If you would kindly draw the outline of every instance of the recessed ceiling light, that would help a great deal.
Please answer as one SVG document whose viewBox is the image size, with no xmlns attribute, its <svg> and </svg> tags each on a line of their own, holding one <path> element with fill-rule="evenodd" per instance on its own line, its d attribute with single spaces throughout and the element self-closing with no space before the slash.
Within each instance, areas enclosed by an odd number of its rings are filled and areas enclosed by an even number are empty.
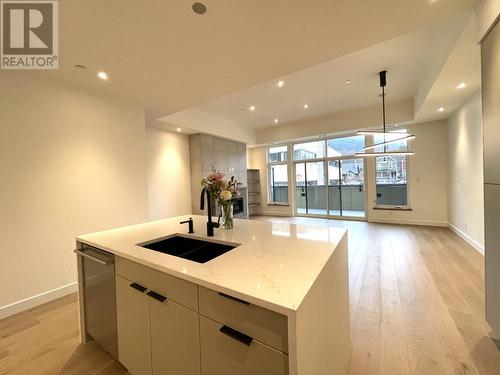
<svg viewBox="0 0 500 375">
<path fill-rule="evenodd" d="M 346 84 L 350 84 L 353 82 L 350 80 L 346 80 L 345 82 Z"/>
<path fill-rule="evenodd" d="M 206 13 L 207 9 L 206 5 L 200 2 L 196 2 L 192 4 L 192 9 L 196 14 L 200 14 L 201 15 Z"/>
<path fill-rule="evenodd" d="M 276 125 L 279 121 L 279 119 L 277 118 L 276 119 L 275 117 L 274 122 Z"/>
<path fill-rule="evenodd" d="M 440 107 L 440 109 L 439 107 L 437 111 L 439 112 L 443 112 L 444 111 L 444 107 Z"/>
<path fill-rule="evenodd" d="M 176 130 L 177 132 L 181 132 L 182 130 L 182 129 L 178 127 Z"/>
<path fill-rule="evenodd" d="M 97 73 L 99 79 L 104 80 L 108 80 L 109 77 L 108 77 L 107 73 L 106 73 L 102 71 L 100 71 L 99 73 L 98 71 L 98 75 Z"/>
<path fill-rule="evenodd" d="M 459 84 L 455 87 L 458 89 L 462 89 L 466 87 L 466 84 L 463 82 Z"/>
<path fill-rule="evenodd" d="M 303 108 L 304 106 L 304 109 L 308 109 L 309 107 L 309 105 L 308 104 L 304 104 Z"/>
<path fill-rule="evenodd" d="M 251 111 L 255 111 L 256 107 L 255 109 L 255 105 L 254 107 L 253 105 L 249 107 L 250 112 Z"/>
<path fill-rule="evenodd" d="M 285 82 L 283 80 L 279 80 L 281 81 L 278 81 L 276 85 L 280 88 L 283 87 Z"/>
<path fill-rule="evenodd" d="M 81 70 L 85 70 L 88 68 L 84 65 L 80 64 L 76 64 L 74 65 L 76 69 Z"/>
</svg>

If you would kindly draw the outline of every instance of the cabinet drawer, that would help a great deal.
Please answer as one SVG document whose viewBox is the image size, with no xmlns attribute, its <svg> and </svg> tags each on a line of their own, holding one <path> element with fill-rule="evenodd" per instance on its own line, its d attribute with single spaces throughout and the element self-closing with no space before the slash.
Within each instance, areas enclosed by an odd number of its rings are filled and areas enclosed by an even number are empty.
<svg viewBox="0 0 500 375">
<path fill-rule="evenodd" d="M 288 353 L 287 318 L 282 315 L 255 305 L 243 303 L 228 296 L 224 296 L 215 291 L 199 286 L 199 308 L 200 314 L 223 324 L 231 327 L 268 345 L 284 353 Z"/>
<path fill-rule="evenodd" d="M 130 281 L 137 283 L 170 299 L 193 310 L 198 311 L 197 290 L 197 286 L 189 282 L 142 265 L 117 256 L 115 265 L 117 274 Z"/>
<path fill-rule="evenodd" d="M 284 375 L 288 374 L 288 356 L 256 340 L 247 345 L 219 331 L 222 325 L 200 315 L 201 358 L 202 370 L 203 375 L 274 375 Z"/>
</svg>

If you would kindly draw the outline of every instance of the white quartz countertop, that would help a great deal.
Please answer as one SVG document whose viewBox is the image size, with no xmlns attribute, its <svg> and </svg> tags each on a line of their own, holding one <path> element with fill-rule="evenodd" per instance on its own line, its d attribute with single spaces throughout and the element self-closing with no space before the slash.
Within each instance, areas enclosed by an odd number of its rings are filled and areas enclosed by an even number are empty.
<svg viewBox="0 0 500 375">
<path fill-rule="evenodd" d="M 346 229 L 315 225 L 293 224 L 282 222 L 271 222 L 248 220 L 234 220 L 234 229 L 230 230 L 216 228 L 214 237 L 206 237 L 206 216 L 188 215 L 78 236 L 76 240 L 117 255 L 214 290 L 226 293 L 271 310 L 287 315 L 293 314 L 297 309 L 346 232 Z M 229 242 L 242 244 L 232 250 L 203 264 L 147 249 L 136 245 L 149 241 L 173 235 L 179 234 L 210 241 L 223 243 Z M 193 216 L 195 233 L 187 235 L 188 225 L 178 223 Z"/>
</svg>

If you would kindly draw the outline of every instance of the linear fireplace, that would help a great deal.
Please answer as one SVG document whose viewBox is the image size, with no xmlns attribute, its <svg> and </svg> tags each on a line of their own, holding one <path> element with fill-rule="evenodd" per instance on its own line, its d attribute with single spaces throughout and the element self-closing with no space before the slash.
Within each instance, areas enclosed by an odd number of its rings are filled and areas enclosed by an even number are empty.
<svg viewBox="0 0 500 375">
<path fill-rule="evenodd" d="M 233 214 L 238 214 L 243 213 L 245 212 L 244 207 L 244 198 L 242 197 L 237 197 L 233 199 Z"/>
</svg>

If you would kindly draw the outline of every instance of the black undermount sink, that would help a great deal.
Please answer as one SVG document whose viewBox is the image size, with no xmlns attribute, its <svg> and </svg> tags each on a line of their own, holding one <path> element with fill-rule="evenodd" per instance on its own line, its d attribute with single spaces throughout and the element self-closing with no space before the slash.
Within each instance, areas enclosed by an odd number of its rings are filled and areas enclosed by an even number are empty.
<svg viewBox="0 0 500 375">
<path fill-rule="evenodd" d="M 230 245 L 211 242 L 175 235 L 174 236 L 147 243 L 137 245 L 154 251 L 155 251 L 193 261 L 200 263 L 205 263 L 239 246 L 239 244 Z"/>
</svg>

